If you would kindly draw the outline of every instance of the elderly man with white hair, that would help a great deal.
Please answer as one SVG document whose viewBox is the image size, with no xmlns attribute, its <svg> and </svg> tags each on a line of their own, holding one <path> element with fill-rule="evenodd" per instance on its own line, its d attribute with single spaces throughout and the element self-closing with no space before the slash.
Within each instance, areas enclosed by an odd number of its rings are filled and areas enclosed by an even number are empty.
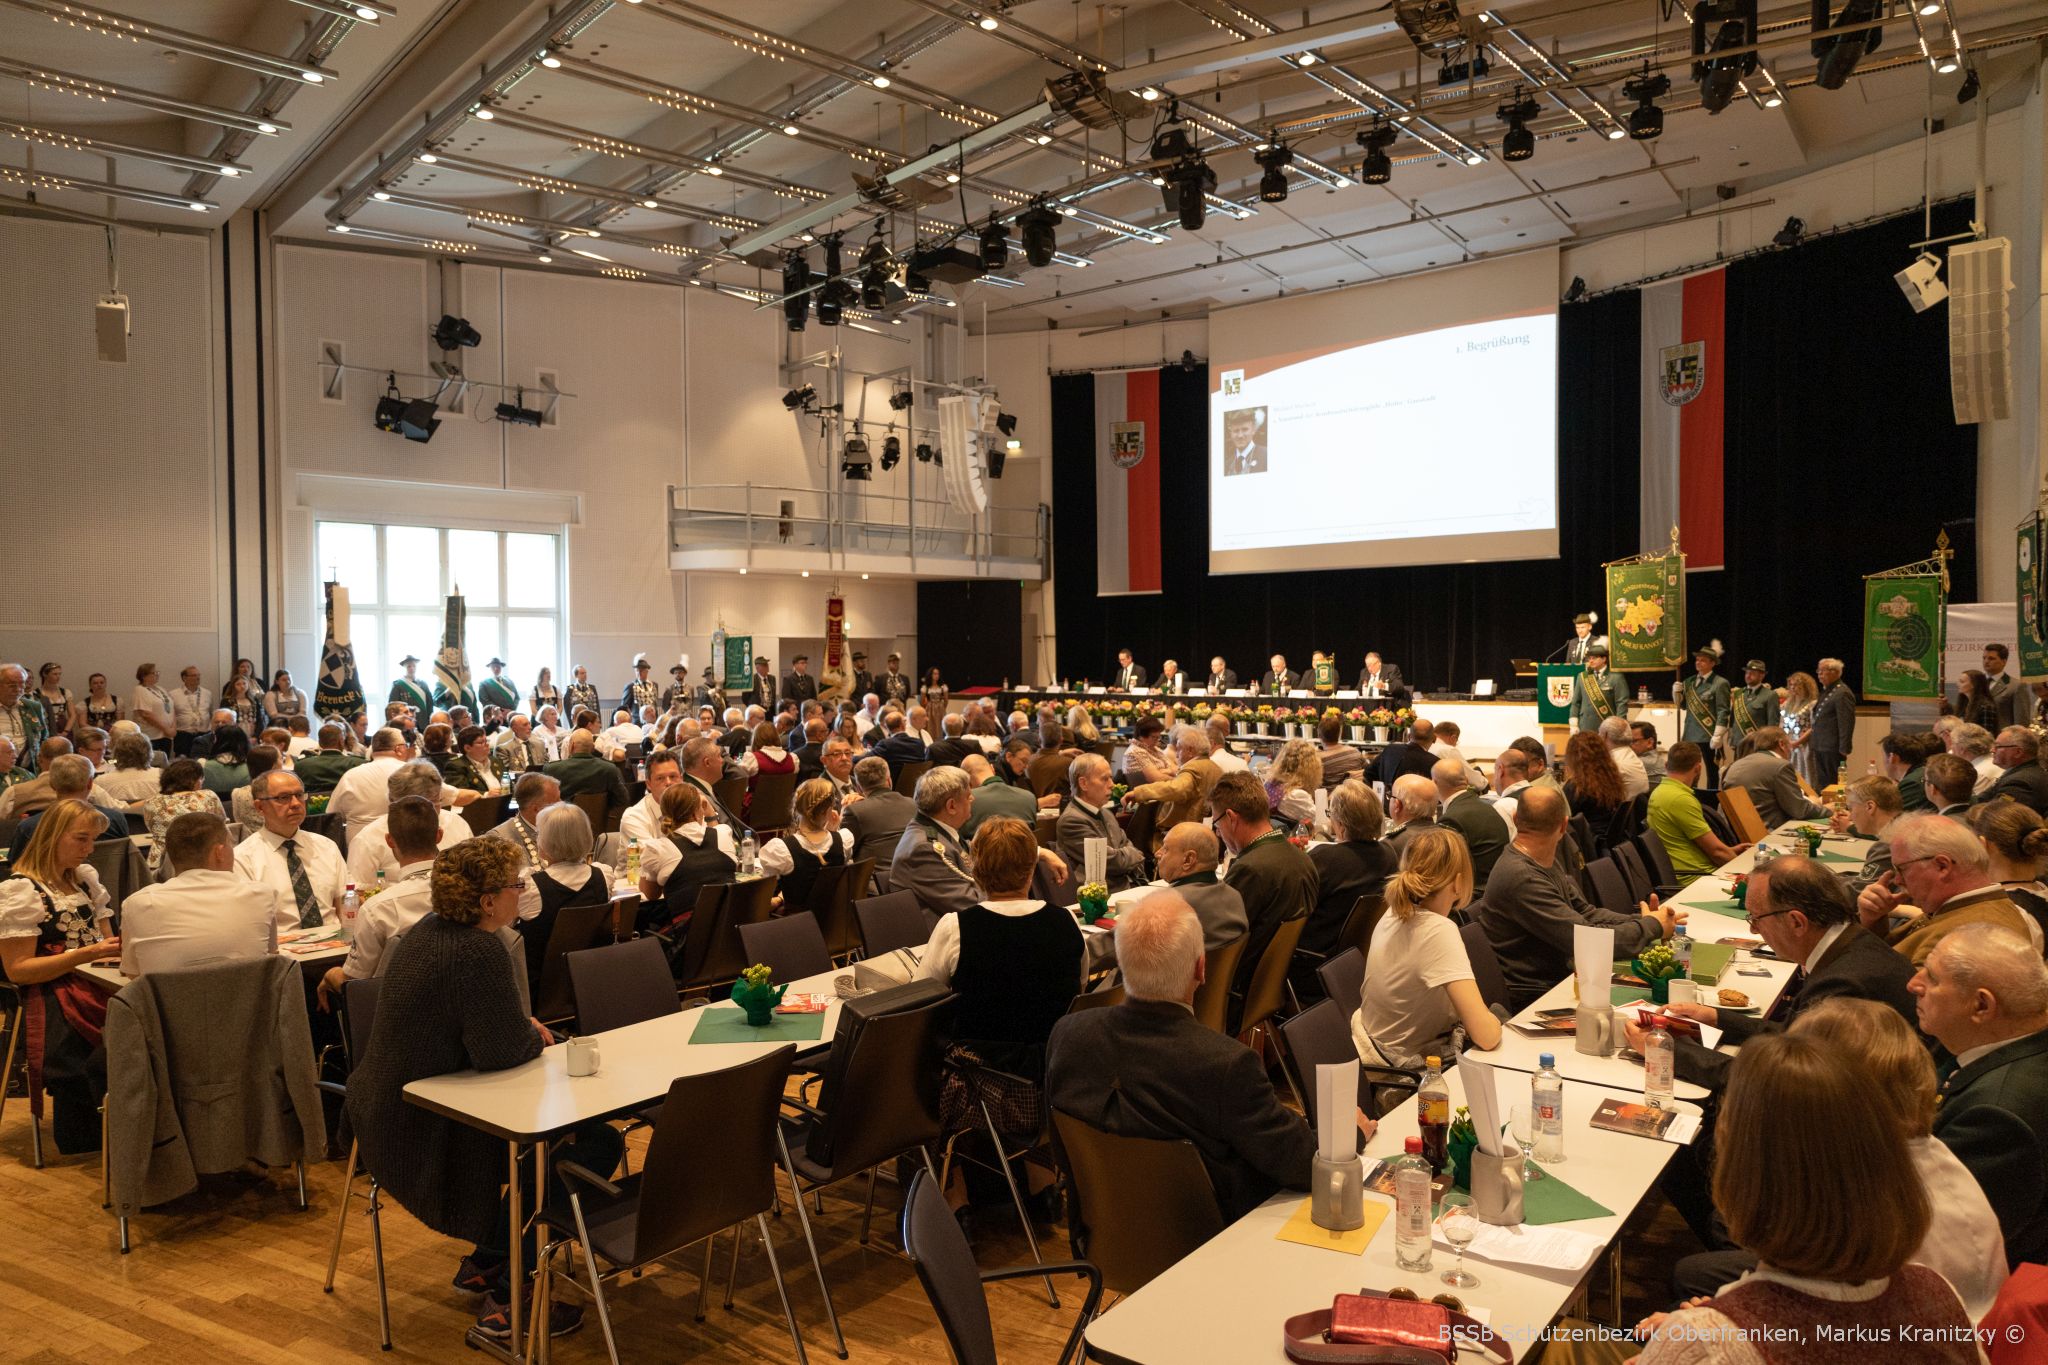
<svg viewBox="0 0 2048 1365">
<path fill-rule="evenodd" d="M 1214 831 L 1197 820 L 1175 825 L 1164 837 L 1157 857 L 1158 878 L 1190 904 L 1203 926 L 1205 951 L 1213 951 L 1247 934 L 1249 925 L 1245 904 L 1239 890 L 1221 881 L 1216 871 L 1221 859 L 1221 843 Z"/>
<path fill-rule="evenodd" d="M 2029 727 L 2015 725 L 2006 727 L 1997 734 L 1991 755 L 2000 773 L 1990 789 L 1978 798 L 1979 803 L 2008 798 L 2027 806 L 2038 814 L 2048 814 L 2048 774 L 2039 761 L 2039 738 Z"/>
<path fill-rule="evenodd" d="M 1071 866 L 1084 868 L 1087 841 L 1093 837 L 1106 840 L 1105 877 L 1110 890 L 1116 891 L 1144 878 L 1146 854 L 1132 843 L 1108 806 L 1114 779 L 1107 760 L 1096 753 L 1078 755 L 1068 769 L 1073 798 L 1061 812 L 1056 824 L 1056 846 L 1061 857 Z"/>
<path fill-rule="evenodd" d="M 1508 846 L 1512 834 L 1506 822 L 1474 789 L 1469 765 L 1461 757 L 1446 757 L 1438 760 L 1431 775 L 1441 804 L 1437 820 L 1440 825 L 1456 829 L 1465 839 L 1474 869 L 1474 893 L 1483 895 L 1489 875 L 1502 850 Z"/>
<path fill-rule="evenodd" d="M 1113 1135 L 1193 1143 L 1206 1167 L 1225 1222 L 1235 1219 L 1283 1189 L 1307 1189 L 1315 1142 L 1306 1120 L 1281 1104 L 1258 1056 L 1234 1039 L 1204 1027 L 1192 1014 L 1192 1003 L 1205 978 L 1204 927 L 1185 899 L 1174 891 L 1158 891 L 1121 913 L 1114 935 L 1127 998 L 1116 1006 L 1068 1014 L 1054 1026 L 1046 1049 L 1045 1094 L 1050 1108 Z M 1361 1117 L 1360 1126 L 1370 1133 L 1373 1125 Z"/>
<path fill-rule="evenodd" d="M 917 811 L 899 838 L 889 868 L 888 890 L 913 892 L 928 912 L 942 916 L 982 902 L 984 893 L 975 881 L 967 847 L 959 832 L 972 816 L 973 782 L 963 768 L 939 767 L 928 770 L 916 783 L 914 801 Z M 1065 878 L 1068 864 L 1050 850 L 1041 849 L 1037 859 L 1053 879 Z M 865 785 L 868 759 L 856 766 L 856 779 Z"/>
<path fill-rule="evenodd" d="M 378 887 L 378 874 L 382 872 L 386 886 L 396 881 L 402 866 L 400 857 L 387 840 L 389 805 L 407 796 L 421 797 L 436 806 L 440 832 L 437 847 L 446 849 L 473 837 L 467 819 L 452 809 L 441 809 L 443 784 L 440 772 L 425 760 L 414 760 L 396 767 L 387 780 L 386 812 L 365 823 L 359 834 L 350 834 L 347 861 L 350 878 L 365 895 Z"/>
<path fill-rule="evenodd" d="M 1842 765 L 1853 746 L 1856 695 L 1843 680 L 1844 665 L 1839 658 L 1822 658 L 1815 671 L 1821 696 L 1813 709 L 1807 728 L 1796 743 L 1807 748 L 1809 766 L 1815 787 L 1823 787 L 1836 781 Z"/>
<path fill-rule="evenodd" d="M 1390 828 L 1385 837 L 1392 846 L 1397 858 L 1414 831 L 1437 825 L 1438 791 L 1432 777 L 1411 773 L 1396 778 L 1389 794 L 1386 813 Z"/>
<path fill-rule="evenodd" d="M 1948 741 L 1950 752 L 1970 763 L 1977 775 L 1973 790 L 1973 799 L 1983 797 L 1999 779 L 2001 772 L 1993 756 L 1993 736 L 1989 730 L 1975 724 L 1960 724 L 1950 732 Z"/>
<path fill-rule="evenodd" d="M 1990 923 L 1960 927 L 1935 945 L 1908 987 L 1916 995 L 1920 1028 L 1938 1041 L 1954 1063 L 1942 1083 L 1932 1132 L 1975 1176 L 1998 1217 L 2010 1265 L 2048 1260 L 2048 967 L 2035 943 Z"/>
<path fill-rule="evenodd" d="M 391 775 L 414 755 L 401 730 L 387 726 L 376 731 L 371 740 L 371 760 L 344 772 L 334 786 L 327 808 L 328 816 L 344 821 L 348 846 L 354 847 L 363 828 L 387 811 L 389 800 L 388 783 Z"/>
<path fill-rule="evenodd" d="M 1860 892 L 1857 915 L 1867 929 L 1886 935 L 1891 946 L 1918 966 L 1945 935 L 1968 923 L 1990 923 L 2029 938 L 2039 951 L 2042 931 L 2033 917 L 2020 910 L 1989 870 L 1989 855 L 1978 836 L 1961 822 L 1942 816 L 1925 814 L 1897 819 L 1887 828 L 1893 868 Z"/>
<path fill-rule="evenodd" d="M 1647 770 L 1631 743 L 1633 735 L 1629 722 L 1621 716 L 1611 716 L 1599 723 L 1598 733 L 1620 773 L 1626 795 L 1632 797 L 1647 793 L 1651 786 Z"/>
</svg>

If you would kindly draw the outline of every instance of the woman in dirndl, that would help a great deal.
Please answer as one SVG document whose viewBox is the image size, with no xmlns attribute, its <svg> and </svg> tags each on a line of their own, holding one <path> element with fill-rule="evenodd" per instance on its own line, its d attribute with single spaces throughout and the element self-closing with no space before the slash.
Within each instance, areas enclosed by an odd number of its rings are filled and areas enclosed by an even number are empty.
<svg viewBox="0 0 2048 1365">
<path fill-rule="evenodd" d="M 55 803 L 41 816 L 9 879 L 0 882 L 0 967 L 21 994 L 31 1113 L 39 1122 L 46 1093 L 54 1105 L 53 1132 L 58 1151 L 66 1154 L 96 1150 L 101 1142 L 97 1110 L 106 1090 L 105 1061 L 101 1040 L 112 983 L 105 988 L 74 970 L 88 962 L 120 955 L 108 894 L 88 860 L 107 820 L 89 804 L 74 798 Z"/>
</svg>

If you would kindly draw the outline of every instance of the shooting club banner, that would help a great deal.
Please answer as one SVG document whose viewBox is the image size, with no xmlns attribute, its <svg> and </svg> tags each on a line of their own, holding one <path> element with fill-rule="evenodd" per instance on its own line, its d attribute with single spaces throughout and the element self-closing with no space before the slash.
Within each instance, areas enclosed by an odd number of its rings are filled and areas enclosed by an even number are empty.
<svg viewBox="0 0 2048 1365">
<path fill-rule="evenodd" d="M 2016 637 L 2019 676 L 2026 682 L 2048 680 L 2048 590 L 2048 577 L 2044 577 L 2043 556 L 2048 550 L 2048 531 L 2041 513 L 2037 510 L 2018 526 L 2016 551 L 2017 587 L 2015 598 L 2018 614 Z"/>
<path fill-rule="evenodd" d="M 1724 566 L 1723 409 L 1725 271 L 1719 268 L 1645 287 L 1641 292 L 1642 377 L 1640 402 L 1641 530 L 1643 544 L 1660 543 L 1668 526 L 1678 525 L 1690 569 L 1716 569 Z"/>
<path fill-rule="evenodd" d="M 316 685 L 314 708 L 319 716 L 346 720 L 364 710 L 364 698 L 351 643 L 348 589 L 330 580 L 324 586 L 326 601 L 326 627 L 321 669 Z"/>
<path fill-rule="evenodd" d="M 1159 372 L 1155 370 L 1096 373 L 1095 380 L 1098 595 L 1130 595 L 1161 592 L 1161 538 L 1159 432 Z"/>
<path fill-rule="evenodd" d="M 1645 555 L 1604 565 L 1611 668 L 1617 672 L 1664 669 L 1685 664 L 1685 574 L 1688 557 L 1674 548 L 1668 555 Z"/>
<path fill-rule="evenodd" d="M 1948 560 L 1953 556 L 1945 529 L 1938 534 L 1934 554 L 1926 560 L 1865 576 L 1863 680 L 1865 699 L 1876 701 L 1934 700 L 1943 697 L 1943 667 L 1949 582 Z"/>
</svg>

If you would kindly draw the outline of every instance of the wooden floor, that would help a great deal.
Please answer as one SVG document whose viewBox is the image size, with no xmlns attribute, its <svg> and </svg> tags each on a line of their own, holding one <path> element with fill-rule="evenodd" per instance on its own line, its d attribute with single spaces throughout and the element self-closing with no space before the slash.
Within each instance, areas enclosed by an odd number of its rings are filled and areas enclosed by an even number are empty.
<svg viewBox="0 0 2048 1365">
<path fill-rule="evenodd" d="M 31 1165 L 26 1103 L 10 1099 L 0 1126 L 0 1205 L 9 1211 L 0 1244 L 0 1361 L 39 1365 L 137 1360 L 187 1362 L 450 1361 L 472 1359 L 461 1340 L 476 1308 L 449 1285 L 462 1247 L 423 1228 L 387 1198 L 383 1224 L 395 1350 L 380 1353 L 367 1222 L 355 1200 L 332 1296 L 321 1290 L 342 1175 L 340 1162 L 317 1164 L 309 1170 L 310 1211 L 296 1210 L 290 1173 L 209 1178 L 198 1192 L 132 1221 L 134 1252 L 119 1256 L 114 1217 L 101 1209 L 98 1158 L 57 1157 L 44 1136 L 50 1164 L 40 1172 Z M 764 1257 L 751 1235 L 741 1262 L 734 1310 L 719 1306 L 731 1239 L 721 1239 L 707 1320 L 693 1322 L 700 1252 L 621 1284 L 610 1300 L 622 1359 L 644 1361 L 791 1362 L 794 1358 Z M 855 1180 L 826 1196 L 824 1217 L 813 1221 L 852 1360 L 879 1365 L 950 1360 L 931 1308 L 908 1262 L 885 1249 L 857 1244 L 864 1184 Z M 1061 1309 L 1048 1306 L 1041 1280 L 1018 1280 L 988 1287 L 997 1346 L 1006 1362 L 1053 1362 L 1076 1316 L 1082 1282 L 1060 1280 Z M 1670 1207 L 1654 1195 L 1623 1233 L 1627 1322 L 1664 1306 L 1670 1265 L 1699 1246 Z M 823 1365 L 837 1357 L 797 1222 L 786 1209 L 770 1226 L 811 1360 Z M 1007 1206 L 977 1215 L 976 1251 L 983 1266 L 1022 1264 L 1029 1254 L 1014 1213 Z M 555 1360 L 574 1363 L 606 1359 L 593 1312 L 577 1335 L 556 1343 Z M 893 1244 L 899 1192 L 885 1180 L 879 1187 L 874 1237 Z M 1066 1258 L 1065 1229 L 1039 1227 L 1045 1260 Z M 628 1143 L 637 1170 L 646 1140 L 637 1132 Z M 1603 1287 L 1591 1302 L 1602 1318 L 1609 1312 Z"/>
</svg>

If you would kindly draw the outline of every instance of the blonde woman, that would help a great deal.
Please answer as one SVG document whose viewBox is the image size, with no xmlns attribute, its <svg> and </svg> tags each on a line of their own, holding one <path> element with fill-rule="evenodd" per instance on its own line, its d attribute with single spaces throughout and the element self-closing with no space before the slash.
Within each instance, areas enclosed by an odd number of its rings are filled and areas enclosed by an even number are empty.
<svg viewBox="0 0 2048 1365">
<path fill-rule="evenodd" d="M 106 1090 L 104 1055 L 100 1047 L 109 992 L 72 970 L 94 960 L 119 958 L 109 894 L 88 862 L 96 839 L 106 828 L 106 818 L 84 800 L 68 799 L 55 803 L 40 817 L 9 879 L 0 882 L 0 967 L 20 991 L 31 1044 L 27 1051 L 30 1110 L 39 1120 L 46 1092 L 53 1103 L 53 1134 L 60 1153 L 95 1151 L 99 1145 L 98 1105 Z"/>
<path fill-rule="evenodd" d="M 1322 787 L 1323 775 L 1322 760 L 1314 740 L 1295 739 L 1287 742 L 1266 775 L 1266 787 L 1269 803 L 1277 816 L 1298 829 L 1312 830 L 1316 821 L 1314 793 Z"/>
<path fill-rule="evenodd" d="M 1811 674 L 1801 671 L 1788 676 L 1781 701 L 1780 725 L 1793 745 L 1792 761 L 1798 774 L 1816 789 L 1834 779 L 1832 774 L 1816 784 L 1811 773 L 1807 737 L 1809 733 L 1814 709 L 1819 699 L 1818 682 Z"/>
<path fill-rule="evenodd" d="M 835 789 L 831 781 L 817 777 L 798 786 L 793 798 L 794 828 L 767 843 L 759 852 L 762 871 L 781 878 L 779 890 L 793 912 L 809 906 L 816 879 L 825 866 L 843 866 L 850 860 L 853 843 L 852 831 L 842 829 Z"/>
<path fill-rule="evenodd" d="M 1387 909 L 1372 934 L 1361 1006 L 1351 1020 L 1353 1039 L 1361 1060 L 1371 1065 L 1418 1066 L 1427 1055 L 1446 1055 L 1450 1030 L 1462 1024 L 1472 1047 L 1489 1051 L 1499 1047 L 1502 1021 L 1482 1000 L 1461 934 L 1448 915 L 1471 899 L 1474 871 L 1463 837 L 1449 828 L 1428 828 L 1408 839 L 1399 870 L 1386 886 Z"/>
</svg>

